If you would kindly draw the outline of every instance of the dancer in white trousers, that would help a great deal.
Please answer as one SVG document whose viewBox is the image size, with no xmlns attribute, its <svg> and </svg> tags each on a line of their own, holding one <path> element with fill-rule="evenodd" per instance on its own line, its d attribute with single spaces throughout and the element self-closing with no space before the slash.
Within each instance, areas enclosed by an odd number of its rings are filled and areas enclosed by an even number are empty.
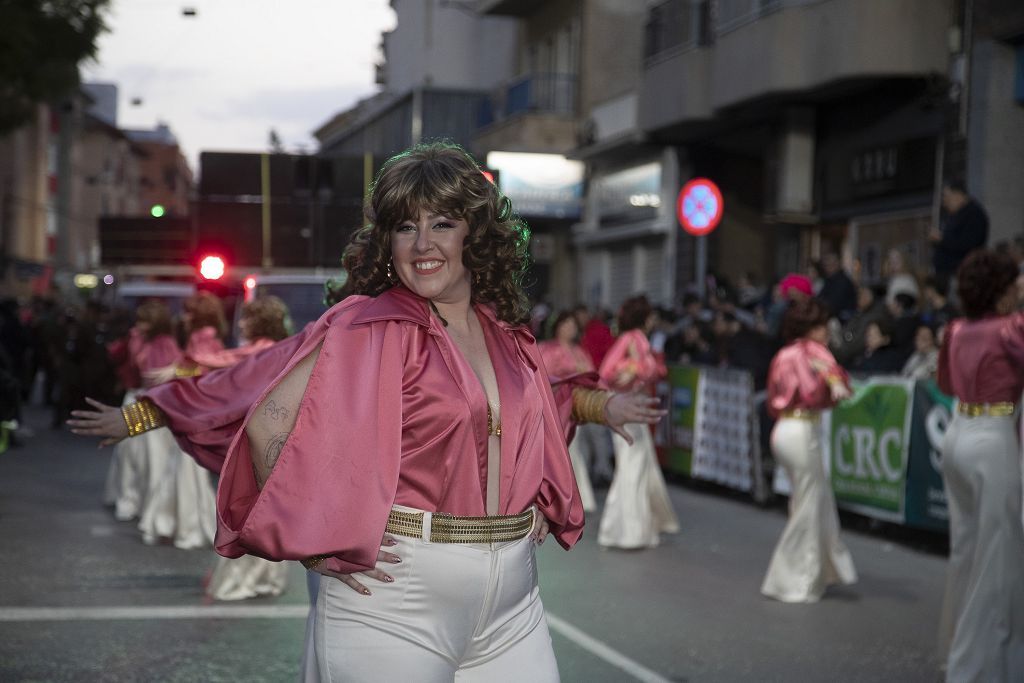
<svg viewBox="0 0 1024 683">
<path fill-rule="evenodd" d="M 595 368 L 590 358 L 577 342 L 579 330 L 575 315 L 570 311 L 563 311 L 557 317 L 554 324 L 554 338 L 540 343 L 539 348 L 548 376 L 554 378 L 564 378 L 583 373 L 594 373 Z M 586 512 L 596 511 L 596 501 L 588 470 L 588 464 L 583 439 L 575 438 L 569 443 L 569 452 L 583 507 Z M 596 429 L 601 429 L 600 425 L 593 425 Z"/>
<path fill-rule="evenodd" d="M 425 145 L 393 158 L 382 167 L 366 204 L 366 226 L 356 232 L 343 258 L 349 296 L 322 317 L 278 378 L 253 407 L 225 462 L 218 494 L 218 552 L 233 557 L 248 553 L 276 560 L 299 559 L 322 575 L 311 637 L 321 680 L 556 681 L 558 674 L 538 592 L 534 548 L 549 532 L 567 549 L 582 535 L 583 512 L 565 442 L 565 429 L 533 337 L 521 323 L 529 312 L 520 279 L 526 264 L 528 231 L 469 155 L 454 146 Z M 611 399 L 603 391 L 576 389 L 569 400 L 582 396 L 578 416 L 600 419 Z"/>
<path fill-rule="evenodd" d="M 1017 309 L 1017 266 L 1009 257 L 980 249 L 967 257 L 958 272 L 959 300 L 967 318 L 953 321 L 946 332 L 939 359 L 939 386 L 959 401 L 942 447 L 942 466 L 950 516 L 950 554 L 943 620 L 943 645 L 948 643 L 947 674 L 948 681 L 1010 682 L 1024 680 L 1024 530 L 1020 524 L 1022 503 L 1020 447 L 1016 426 L 1021 414 L 1016 403 L 1024 388 L 1024 314 Z"/>
<path fill-rule="evenodd" d="M 847 376 L 826 347 L 828 311 L 824 304 L 815 299 L 791 303 L 782 321 L 782 333 L 789 343 L 777 353 L 771 364 L 766 387 L 768 412 L 777 419 L 770 441 L 775 461 L 785 469 L 792 486 L 789 503 L 789 518 L 772 556 L 761 590 L 763 595 L 785 602 L 817 602 L 830 584 L 852 584 L 857 578 L 851 556 L 839 536 L 839 523 L 833 492 L 826 476 L 822 457 L 820 411 L 851 395 Z"/>
<path fill-rule="evenodd" d="M 616 462 L 613 479 L 607 496 L 598 534 L 598 543 L 604 547 L 634 549 L 658 546 L 661 533 L 675 533 L 679 531 L 679 523 L 668 496 L 667 488 L 659 466 L 650 430 L 647 425 L 627 425 L 628 440 L 618 433 L 613 438 Z M 602 379 L 616 391 L 647 393 L 654 382 L 666 375 L 665 364 L 652 352 L 647 336 L 654 323 L 654 313 L 646 297 L 638 296 L 623 302 L 619 316 L 619 337 L 602 362 L 600 372 Z"/>
</svg>

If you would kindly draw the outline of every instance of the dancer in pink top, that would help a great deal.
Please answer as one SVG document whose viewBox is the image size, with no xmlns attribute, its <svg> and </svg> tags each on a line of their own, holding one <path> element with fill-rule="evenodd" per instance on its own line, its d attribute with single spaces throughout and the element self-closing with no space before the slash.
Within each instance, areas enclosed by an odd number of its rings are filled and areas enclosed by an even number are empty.
<svg viewBox="0 0 1024 683">
<path fill-rule="evenodd" d="M 127 339 L 115 343 L 108 349 L 114 361 L 119 364 L 119 372 L 126 389 L 124 405 L 133 404 L 149 375 L 160 368 L 178 363 L 181 351 L 172 335 L 172 322 L 170 313 L 165 305 L 157 301 L 149 301 L 139 306 L 136 312 L 136 322 L 130 331 Z M 166 434 L 151 433 L 143 439 L 130 443 L 119 444 L 114 451 L 107 477 L 103 501 L 114 506 L 115 517 L 123 522 L 138 516 L 149 493 L 151 479 L 159 476 L 160 472 L 150 473 L 148 453 L 165 441 Z"/>
<path fill-rule="evenodd" d="M 947 430 L 942 448 L 942 468 L 950 516 L 950 553 L 943 623 L 943 642 L 950 642 L 946 674 L 949 681 L 1024 681 L 1024 530 L 1021 525 L 1022 501 L 1020 445 L 1017 428 L 1020 415 L 1018 402 L 1024 389 L 1024 314 L 1017 309 L 1017 266 L 1010 257 L 981 249 L 966 257 L 958 272 L 958 293 L 966 318 L 953 321 L 947 329 L 939 356 L 938 379 L 940 389 L 958 399 L 957 409 Z"/>
<path fill-rule="evenodd" d="M 629 440 L 618 434 L 613 437 L 615 452 L 615 471 L 605 504 L 598 534 L 598 544 L 607 547 L 630 549 L 658 546 L 661 533 L 675 533 L 679 531 L 679 523 L 671 504 L 657 458 L 650 430 L 647 425 L 632 424 L 626 427 Z M 665 365 L 652 351 L 647 336 L 654 322 L 654 313 L 646 297 L 638 296 L 623 302 L 619 315 L 620 335 L 601 363 L 600 375 L 607 385 L 620 392 L 649 393 L 653 383 L 666 375 Z"/>
<path fill-rule="evenodd" d="M 815 299 L 792 302 L 783 319 L 782 332 L 789 344 L 777 353 L 770 366 L 766 389 L 768 413 L 777 420 L 771 436 L 771 449 L 777 463 L 785 469 L 792 487 L 789 503 L 789 519 L 774 551 L 761 591 L 764 595 L 785 602 L 814 602 L 820 599 L 828 585 L 835 583 L 850 584 L 857 580 L 850 554 L 839 537 L 839 522 L 831 486 L 825 474 L 821 445 L 820 413 L 851 394 L 847 376 L 826 347 L 828 311 L 824 304 Z"/>
<path fill-rule="evenodd" d="M 540 343 L 539 350 L 549 377 L 556 378 L 572 377 L 584 373 L 594 373 L 595 369 L 590 357 L 577 342 L 579 330 L 575 315 L 570 311 L 563 311 L 556 319 L 554 325 L 554 338 Z M 608 432 L 603 426 L 591 423 L 582 425 L 577 429 L 576 437 L 569 442 L 569 452 L 583 507 L 587 513 L 596 510 L 596 502 L 588 471 L 588 460 L 582 446 L 589 441 L 582 432 L 591 428 Z"/>
<path fill-rule="evenodd" d="M 528 232 L 478 166 L 459 147 L 422 145 L 385 163 L 366 204 L 366 226 L 357 232 L 344 257 L 349 296 L 320 319 L 284 370 L 253 407 L 225 462 L 218 497 L 218 551 L 232 557 L 248 553 L 274 559 L 297 559 L 333 580 L 321 580 L 312 639 L 321 676 L 368 680 L 383 676 L 400 680 L 557 680 L 558 675 L 536 582 L 534 546 L 550 532 L 567 549 L 581 537 L 583 513 L 566 448 L 563 425 L 534 338 L 522 324 L 529 309 L 519 282 L 526 264 Z M 609 398 L 603 396 L 593 407 L 599 420 Z"/>
</svg>

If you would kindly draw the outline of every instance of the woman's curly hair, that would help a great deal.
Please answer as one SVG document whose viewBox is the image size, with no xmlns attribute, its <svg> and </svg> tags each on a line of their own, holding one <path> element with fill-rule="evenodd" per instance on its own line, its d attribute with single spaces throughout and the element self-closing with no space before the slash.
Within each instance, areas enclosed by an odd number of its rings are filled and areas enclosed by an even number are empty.
<svg viewBox="0 0 1024 683">
<path fill-rule="evenodd" d="M 184 308 L 191 314 L 190 331 L 198 330 L 208 326 L 215 328 L 218 338 L 223 338 L 227 331 L 227 325 L 222 303 L 215 295 L 207 291 L 200 291 L 184 301 Z"/>
<path fill-rule="evenodd" d="M 389 159 L 379 171 L 364 205 L 365 226 L 355 232 L 341 259 L 348 278 L 340 288 L 328 290 L 327 303 L 332 304 L 351 294 L 376 296 L 399 283 L 396 276 L 388 277 L 393 230 L 404 221 L 417 218 L 421 209 L 468 222 L 469 233 L 464 242 L 462 260 L 471 277 L 473 302 L 494 304 L 499 319 L 514 324 L 525 322 L 529 315 L 529 303 L 522 284 L 528 265 L 529 229 L 514 212 L 510 201 L 483 174 L 479 166 L 463 148 L 450 143 L 432 143 L 417 146 Z"/>
<path fill-rule="evenodd" d="M 173 335 L 174 327 L 171 312 L 165 303 L 157 299 L 150 299 L 141 304 L 136 311 L 136 321 L 146 323 L 150 326 L 143 336 L 150 341 L 160 335 Z"/>
<path fill-rule="evenodd" d="M 278 297 L 266 294 L 244 304 L 241 311 L 240 318 L 250 320 L 249 331 L 250 341 L 261 339 L 269 339 L 276 342 L 289 336 L 291 326 L 288 309 L 285 303 Z"/>
<path fill-rule="evenodd" d="M 1019 269 L 1010 256 L 986 249 L 980 249 L 969 254 L 959 267 L 957 274 L 957 283 L 961 306 L 967 318 L 978 319 L 995 312 L 998 302 L 1015 283 L 1019 273 Z"/>
<path fill-rule="evenodd" d="M 814 298 L 803 301 L 795 301 L 790 304 L 784 314 L 781 326 L 781 331 L 783 339 L 788 342 L 804 337 L 813 329 L 827 324 L 829 317 L 829 310 L 823 302 Z"/>
<path fill-rule="evenodd" d="M 638 329 L 643 328 L 651 314 L 654 310 L 645 295 L 638 295 L 625 300 L 621 305 L 618 316 L 618 327 L 620 333 L 633 329 Z"/>
</svg>

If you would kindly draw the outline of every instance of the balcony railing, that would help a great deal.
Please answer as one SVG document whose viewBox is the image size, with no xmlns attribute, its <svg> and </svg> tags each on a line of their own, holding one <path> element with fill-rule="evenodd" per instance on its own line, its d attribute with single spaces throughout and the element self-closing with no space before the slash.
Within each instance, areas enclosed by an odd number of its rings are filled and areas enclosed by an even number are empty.
<svg viewBox="0 0 1024 683">
<path fill-rule="evenodd" d="M 574 114 L 576 110 L 576 88 L 577 80 L 575 75 L 550 73 L 528 75 L 509 83 L 505 89 L 505 100 L 503 110 L 506 117 L 525 112 L 533 112 L 563 114 Z"/>
<path fill-rule="evenodd" d="M 551 73 L 538 73 L 524 76 L 510 82 L 497 90 L 491 98 L 482 102 L 478 112 L 478 120 L 480 127 L 523 113 L 539 113 L 573 115 L 577 112 L 576 97 L 577 79 L 575 75 Z"/>
</svg>

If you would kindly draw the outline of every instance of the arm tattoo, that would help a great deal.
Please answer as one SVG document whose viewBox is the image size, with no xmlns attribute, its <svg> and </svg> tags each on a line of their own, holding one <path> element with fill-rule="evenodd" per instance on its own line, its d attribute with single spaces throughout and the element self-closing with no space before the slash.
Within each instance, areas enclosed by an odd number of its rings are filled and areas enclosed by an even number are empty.
<svg viewBox="0 0 1024 683">
<path fill-rule="evenodd" d="M 269 470 L 272 470 L 278 459 L 285 445 L 290 432 L 279 432 L 270 437 L 267 443 L 264 453 L 264 463 L 267 468 L 269 477 Z"/>
<path fill-rule="evenodd" d="M 276 420 L 280 418 L 287 418 L 289 414 L 288 409 L 283 406 L 278 406 L 274 400 L 270 400 L 265 407 L 264 411 L 264 415 L 268 416 L 272 419 Z"/>
</svg>

